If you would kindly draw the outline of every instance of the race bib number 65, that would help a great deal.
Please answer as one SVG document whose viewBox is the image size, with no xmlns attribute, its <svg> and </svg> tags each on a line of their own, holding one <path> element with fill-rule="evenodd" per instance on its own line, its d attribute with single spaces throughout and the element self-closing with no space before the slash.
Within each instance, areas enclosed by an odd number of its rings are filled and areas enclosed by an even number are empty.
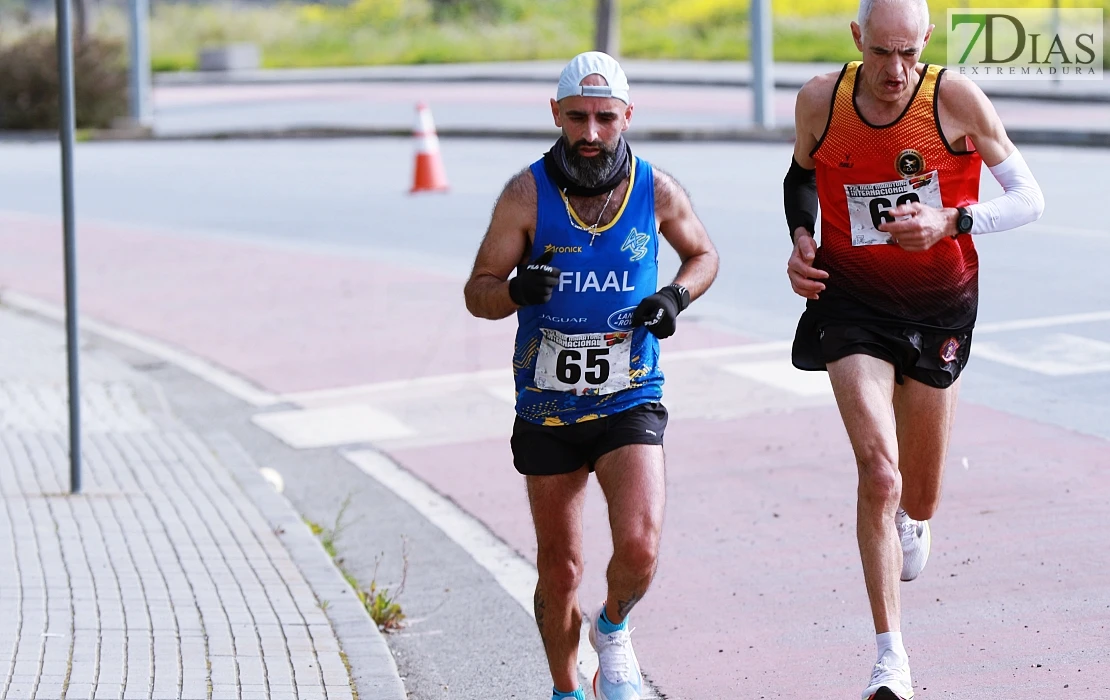
<svg viewBox="0 0 1110 700">
<path fill-rule="evenodd" d="M 869 184 L 852 184 L 844 185 L 851 227 L 852 246 L 863 246 L 889 243 L 891 239 L 890 234 L 879 230 L 880 224 L 896 220 L 889 210 L 915 201 L 934 208 L 943 208 L 937 170 L 916 177 L 888 182 Z"/>
<path fill-rule="evenodd" d="M 551 329 L 540 329 L 543 335 L 536 363 L 535 384 L 538 388 L 573 393 L 577 395 L 599 395 L 613 393 L 630 387 L 630 374 L 631 332 L 616 332 L 567 335 Z"/>
</svg>

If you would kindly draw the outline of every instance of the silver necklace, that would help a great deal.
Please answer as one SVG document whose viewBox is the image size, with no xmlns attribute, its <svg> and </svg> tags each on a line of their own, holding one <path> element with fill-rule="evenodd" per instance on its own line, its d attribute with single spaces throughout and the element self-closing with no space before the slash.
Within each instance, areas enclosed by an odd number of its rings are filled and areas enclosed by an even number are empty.
<svg viewBox="0 0 1110 700">
<path fill-rule="evenodd" d="M 591 236 L 589 244 L 591 247 L 595 238 L 602 234 L 597 230 L 607 208 L 615 191 L 615 188 L 610 190 L 605 203 L 594 225 L 588 227 L 584 227 L 578 224 L 570 207 L 569 198 L 566 193 L 566 187 L 561 192 L 563 198 L 569 220 L 572 226 L 577 229 L 589 233 Z"/>
</svg>

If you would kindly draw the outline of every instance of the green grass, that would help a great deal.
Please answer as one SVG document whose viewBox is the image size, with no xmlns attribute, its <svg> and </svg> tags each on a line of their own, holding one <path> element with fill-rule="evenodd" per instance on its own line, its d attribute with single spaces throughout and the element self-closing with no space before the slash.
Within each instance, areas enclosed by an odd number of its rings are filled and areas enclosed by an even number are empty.
<svg viewBox="0 0 1110 700">
<path fill-rule="evenodd" d="M 264 66 L 274 68 L 553 59 L 562 59 L 591 48 L 595 0 L 470 0 L 458 9 L 444 10 L 445 0 L 354 0 L 348 4 L 238 6 L 231 4 L 156 4 L 151 23 L 153 66 L 160 71 L 195 69 L 200 48 L 235 42 L 253 42 L 261 48 Z M 749 56 L 748 0 L 622 0 L 622 54 L 628 58 L 661 59 L 746 60 Z M 858 58 L 848 28 L 859 0 L 773 0 L 775 60 L 841 62 Z M 997 0 L 930 0 L 933 21 L 938 27 L 924 57 L 931 62 L 945 61 L 944 15 L 948 7 L 997 5 Z M 120 11 L 106 8 L 96 14 L 96 32 L 126 37 L 126 18 Z M 1103 7 L 1110 21 L 1110 0 L 1061 0 L 1064 6 Z M 1047 0 L 1007 0 L 1006 6 L 1043 6 Z M 6 28 L 0 39 L 19 33 L 0 22 Z"/>
<path fill-rule="evenodd" d="M 335 546 L 335 540 L 336 532 L 304 517 L 304 521 L 312 533 L 320 539 L 323 547 L 330 557 L 334 559 L 338 556 Z"/>
<path fill-rule="evenodd" d="M 359 600 L 379 629 L 386 632 L 400 629 L 406 617 L 398 600 L 404 589 L 407 577 L 409 559 L 406 539 L 402 538 L 402 576 L 400 582 L 395 589 L 382 588 L 377 580 L 378 569 L 384 553 L 375 558 L 374 569 L 369 585 L 364 587 L 355 575 L 348 570 L 339 556 L 336 545 L 338 539 L 347 525 L 343 520 L 351 501 L 350 495 L 342 503 L 338 511 L 333 525 L 329 528 L 307 518 L 303 518 L 313 535 L 319 538 L 324 549 L 333 560 L 344 579 L 356 594 Z M 328 601 L 318 601 L 321 609 L 326 610 L 329 605 Z"/>
</svg>

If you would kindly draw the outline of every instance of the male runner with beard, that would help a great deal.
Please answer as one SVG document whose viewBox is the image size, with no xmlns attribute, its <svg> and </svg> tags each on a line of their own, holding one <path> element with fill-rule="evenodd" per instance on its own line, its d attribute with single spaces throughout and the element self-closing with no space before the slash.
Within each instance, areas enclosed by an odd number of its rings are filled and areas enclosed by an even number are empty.
<svg viewBox="0 0 1110 700">
<path fill-rule="evenodd" d="M 858 466 L 857 535 L 879 653 L 863 698 L 908 700 L 914 696 L 907 654 L 901 638 L 899 581 L 913 581 L 925 565 L 931 546 L 929 520 L 937 508 L 961 372 L 968 360 L 978 301 L 978 262 L 972 235 L 1015 228 L 1040 218 L 1044 203 L 1040 188 L 984 93 L 970 80 L 918 61 L 932 30 L 925 0 L 863 0 L 851 31 L 864 59 L 808 81 L 797 96 L 795 158 L 784 182 L 786 216 L 795 247 L 787 265 L 793 291 L 809 300 L 794 341 L 793 363 L 802 370 L 827 370 Z M 980 170 L 984 162 L 1006 193 L 987 202 L 978 202 Z M 819 202 L 822 225 L 820 248 L 813 239 Z"/>
<path fill-rule="evenodd" d="M 589 52 L 573 58 L 563 71 L 551 109 L 562 135 L 549 152 L 509 181 L 498 201 L 465 290 L 467 308 L 477 317 L 500 320 L 516 312 L 518 321 L 514 362 L 517 416 L 511 441 L 516 469 L 524 475 L 538 544 L 535 614 L 554 682 L 553 698 L 585 698 L 577 680 L 576 661 L 582 615 L 576 596 L 582 573 L 582 512 L 589 473 L 594 470 L 608 504 L 614 552 L 607 569 L 608 597 L 591 621 L 589 638 L 600 658 L 592 689 L 599 700 L 630 700 L 641 697 L 642 677 L 630 640 L 628 613 L 645 594 L 656 570 L 665 499 L 663 440 L 668 411 L 661 405 L 663 377 L 658 364 L 659 341 L 674 333 L 678 314 L 709 287 L 718 269 L 717 254 L 686 193 L 673 178 L 633 155 L 623 137 L 633 113 L 626 76 L 617 62 L 605 53 Z M 656 291 L 658 239 L 661 233 L 683 261 L 673 282 Z"/>
</svg>

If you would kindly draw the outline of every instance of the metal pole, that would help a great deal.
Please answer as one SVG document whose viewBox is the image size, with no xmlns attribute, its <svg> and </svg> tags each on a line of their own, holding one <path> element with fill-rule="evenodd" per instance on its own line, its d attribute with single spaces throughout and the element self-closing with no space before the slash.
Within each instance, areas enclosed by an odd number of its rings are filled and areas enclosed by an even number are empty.
<svg viewBox="0 0 1110 700">
<path fill-rule="evenodd" d="M 80 400 L 76 288 L 76 265 L 74 223 L 74 187 L 73 164 L 75 122 L 72 30 L 71 26 L 69 0 L 56 0 L 56 42 L 58 54 L 60 119 L 59 123 L 62 163 L 62 184 L 66 318 L 69 413 L 70 493 L 77 494 L 81 489 L 81 461 Z"/>
<path fill-rule="evenodd" d="M 772 16 L 771 9 L 771 0 L 751 0 L 751 59 L 753 71 L 752 86 L 754 98 L 754 121 L 757 127 L 766 129 L 774 127 L 774 105 Z"/>
<path fill-rule="evenodd" d="M 149 126 L 152 119 L 152 112 L 150 105 L 151 65 L 149 43 L 149 0 L 129 0 L 130 58 L 129 83 L 130 91 L 130 114 L 133 124 L 137 126 Z"/>
<path fill-rule="evenodd" d="M 597 21 L 595 41 L 595 50 L 607 53 L 618 58 L 620 51 L 619 10 L 619 0 L 598 0 L 597 9 Z"/>
<path fill-rule="evenodd" d="M 1061 28 L 1060 5 L 1059 0 L 1053 0 L 1052 7 L 1052 33 L 1053 37 L 1052 41 L 1054 41 L 1056 36 L 1060 36 Z M 1060 59 L 1058 54 L 1053 54 L 1053 59 L 1052 64 L 1059 72 L 1060 68 Z M 1055 85 L 1059 85 L 1061 77 L 1058 71 L 1057 74 L 1053 76 L 1052 81 Z M 1050 49 L 1052 45 L 1050 42 Z"/>
</svg>

